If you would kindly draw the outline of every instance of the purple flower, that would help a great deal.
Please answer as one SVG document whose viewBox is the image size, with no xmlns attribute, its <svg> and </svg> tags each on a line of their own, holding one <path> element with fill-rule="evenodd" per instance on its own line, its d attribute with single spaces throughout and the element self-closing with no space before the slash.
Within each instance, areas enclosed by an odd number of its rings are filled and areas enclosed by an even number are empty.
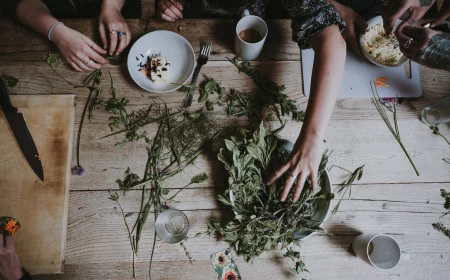
<svg viewBox="0 0 450 280">
<path fill-rule="evenodd" d="M 79 166 L 74 167 L 72 170 L 71 169 L 73 175 L 77 176 L 81 176 L 84 175 L 84 174 L 86 171 L 83 167 Z"/>
</svg>

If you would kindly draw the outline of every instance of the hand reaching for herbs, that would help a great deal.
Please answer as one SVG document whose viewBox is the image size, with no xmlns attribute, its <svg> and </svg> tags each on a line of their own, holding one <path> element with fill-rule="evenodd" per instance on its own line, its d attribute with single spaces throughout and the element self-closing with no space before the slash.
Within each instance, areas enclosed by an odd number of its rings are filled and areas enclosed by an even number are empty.
<svg viewBox="0 0 450 280">
<path fill-rule="evenodd" d="M 170 21 L 174 21 L 178 19 L 182 19 L 183 17 L 183 10 L 184 2 L 179 0 L 159 0 L 157 4 L 157 14 L 158 18 L 163 20 Z"/>
<path fill-rule="evenodd" d="M 271 184 L 285 174 L 287 174 L 282 194 L 280 200 L 285 202 L 291 189 L 294 185 L 295 190 L 293 198 L 293 202 L 296 202 L 299 198 L 307 179 L 310 177 L 312 189 L 317 191 L 317 180 L 318 182 L 317 174 L 321 160 L 323 151 L 322 144 L 323 140 L 310 135 L 305 134 L 300 136 L 296 142 L 287 162 L 276 171 L 269 180 L 267 184 Z"/>
<path fill-rule="evenodd" d="M 450 70 L 450 33 L 446 33 L 422 27 L 414 26 L 405 26 L 397 36 L 400 45 L 400 49 L 404 54 L 406 56 L 412 60 L 417 62 L 425 66 L 435 68 L 437 69 Z"/>
<path fill-rule="evenodd" d="M 131 40 L 131 33 L 127 23 L 121 14 L 121 10 L 124 4 L 124 0 L 104 0 L 102 6 L 101 11 L 99 17 L 99 31 L 103 46 L 106 51 L 107 47 L 109 55 L 119 55 L 129 44 Z"/>
</svg>

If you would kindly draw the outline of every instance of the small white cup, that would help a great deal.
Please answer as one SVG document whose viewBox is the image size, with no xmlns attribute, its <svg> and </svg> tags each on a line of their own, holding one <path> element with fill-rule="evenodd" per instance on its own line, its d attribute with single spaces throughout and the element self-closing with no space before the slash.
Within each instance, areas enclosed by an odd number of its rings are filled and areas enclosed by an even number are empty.
<svg viewBox="0 0 450 280">
<path fill-rule="evenodd" d="M 391 236 L 384 234 L 361 234 L 354 239 L 352 243 L 352 247 L 355 254 L 364 261 L 374 266 L 379 269 L 384 270 L 388 270 L 392 269 L 397 266 L 402 256 L 399 244 Z"/>
<path fill-rule="evenodd" d="M 256 58 L 260 55 L 268 33 L 268 29 L 267 25 L 264 20 L 259 17 L 249 14 L 249 12 L 246 8 L 243 13 L 243 16 L 238 23 L 236 27 L 234 48 L 236 55 L 240 57 L 245 60 L 252 60 Z M 260 34 L 263 39 L 256 43 L 250 43 L 246 42 L 239 37 L 239 32 L 246 29 L 254 29 Z"/>
</svg>

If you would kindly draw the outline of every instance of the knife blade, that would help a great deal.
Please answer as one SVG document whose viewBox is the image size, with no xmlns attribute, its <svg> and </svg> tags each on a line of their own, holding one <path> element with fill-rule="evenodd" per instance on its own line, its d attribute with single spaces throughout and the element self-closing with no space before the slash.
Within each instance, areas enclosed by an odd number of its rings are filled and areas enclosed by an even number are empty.
<svg viewBox="0 0 450 280">
<path fill-rule="evenodd" d="M 44 174 L 40 157 L 37 149 L 31 134 L 22 113 L 18 112 L 17 108 L 13 107 L 9 99 L 7 86 L 5 85 L 4 81 L 0 80 L 0 106 L 4 113 L 15 138 L 22 152 L 30 166 L 38 177 L 44 182 Z"/>
<path fill-rule="evenodd" d="M 444 161 L 450 164 L 450 158 L 443 158 Z"/>
</svg>

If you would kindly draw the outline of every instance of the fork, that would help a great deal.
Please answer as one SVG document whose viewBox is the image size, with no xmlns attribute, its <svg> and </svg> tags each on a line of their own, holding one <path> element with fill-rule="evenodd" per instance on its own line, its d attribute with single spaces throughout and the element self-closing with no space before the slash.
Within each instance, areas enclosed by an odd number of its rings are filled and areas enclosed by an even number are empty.
<svg viewBox="0 0 450 280">
<path fill-rule="evenodd" d="M 201 67 L 207 63 L 210 55 L 212 44 L 211 42 L 205 42 L 201 47 L 199 56 L 197 61 L 197 65 L 193 75 L 193 78 L 191 82 L 191 86 L 195 86 Z M 193 100 L 193 92 L 188 92 L 188 93 L 183 101 L 183 107 L 188 109 L 191 105 Z"/>
</svg>

